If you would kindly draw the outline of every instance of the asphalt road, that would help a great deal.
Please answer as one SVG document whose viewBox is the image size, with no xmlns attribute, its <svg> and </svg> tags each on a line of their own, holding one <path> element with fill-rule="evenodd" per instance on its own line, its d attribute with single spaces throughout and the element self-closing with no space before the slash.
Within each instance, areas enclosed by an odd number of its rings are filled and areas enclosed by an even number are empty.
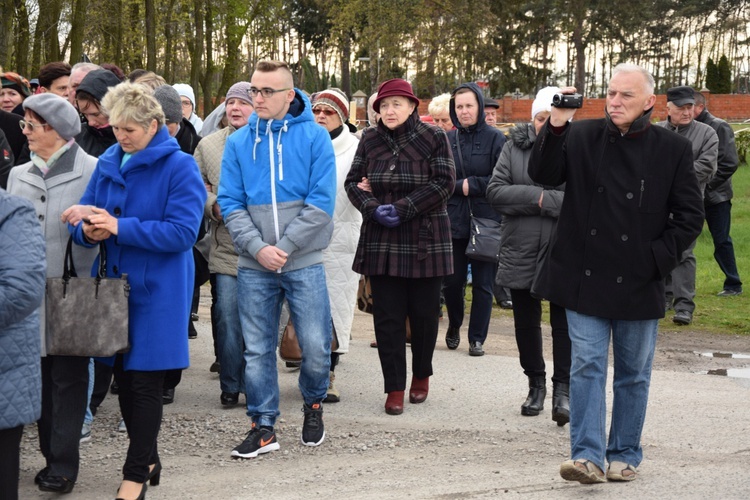
<svg viewBox="0 0 750 500">
<path fill-rule="evenodd" d="M 434 359 L 435 372 L 426 403 L 406 406 L 403 416 L 388 416 L 382 410 L 385 399 L 376 351 L 368 346 L 373 337 L 371 317 L 357 312 L 350 354 L 343 356 L 337 372 L 342 402 L 325 405 L 326 441 L 318 448 L 303 447 L 299 441 L 302 417 L 296 372 L 279 365 L 282 416 L 277 428 L 281 450 L 252 460 L 231 460 L 229 453 L 244 437 L 250 423 L 242 407 L 227 409 L 220 407 L 218 377 L 207 370 L 213 358 L 207 312 L 203 306 L 196 340 L 190 341 L 192 366 L 185 372 L 174 404 L 165 407 L 160 446 L 164 469 L 160 486 L 148 489 L 148 499 L 333 498 L 526 498 L 750 499 L 750 379 L 710 376 L 666 364 L 655 367 L 643 439 L 645 459 L 635 482 L 586 486 L 561 480 L 558 473 L 560 463 L 569 457 L 568 427 L 559 428 L 550 418 L 551 382 L 545 412 L 537 417 L 521 417 L 519 409 L 527 391 L 525 378 L 512 351 L 512 323 L 506 318 L 492 320 L 487 356 L 469 358 L 465 336 L 458 351 L 447 351 L 440 335 Z M 93 439 L 81 447 L 81 473 L 70 499 L 114 498 L 127 444 L 126 436 L 114 430 L 120 418 L 115 398 L 107 397 L 94 424 Z M 22 450 L 21 498 L 57 498 L 55 494 L 40 493 L 31 481 L 44 462 L 37 448 L 35 427 L 28 427 Z"/>
</svg>

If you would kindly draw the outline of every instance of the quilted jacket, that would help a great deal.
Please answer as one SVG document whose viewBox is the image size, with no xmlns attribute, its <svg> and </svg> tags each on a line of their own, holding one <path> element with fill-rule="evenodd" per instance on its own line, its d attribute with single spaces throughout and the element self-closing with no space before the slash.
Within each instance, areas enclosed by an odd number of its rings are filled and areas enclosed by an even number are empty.
<svg viewBox="0 0 750 500">
<path fill-rule="evenodd" d="M 39 308 L 44 294 L 46 266 L 44 239 L 32 203 L 0 189 L 0 429 L 9 429 L 36 421 L 40 417 L 41 405 L 40 342 L 39 331 Z"/>
</svg>

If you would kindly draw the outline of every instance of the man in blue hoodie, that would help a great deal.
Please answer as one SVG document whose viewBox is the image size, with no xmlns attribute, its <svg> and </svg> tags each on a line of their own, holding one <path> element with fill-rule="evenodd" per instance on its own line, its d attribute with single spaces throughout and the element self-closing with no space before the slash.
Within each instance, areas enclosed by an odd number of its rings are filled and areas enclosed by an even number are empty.
<svg viewBox="0 0 750 500">
<path fill-rule="evenodd" d="M 322 404 L 328 389 L 331 335 L 330 309 L 321 252 L 329 245 L 333 227 L 332 218 L 336 193 L 336 167 L 332 144 L 326 130 L 315 123 L 309 100 L 300 90 L 294 88 L 292 75 L 286 63 L 275 61 L 259 61 L 253 74 L 249 93 L 255 107 L 247 125 L 230 136 L 225 147 L 217 201 L 239 257 L 237 282 L 241 325 L 245 342 L 247 413 L 251 420 L 251 429 L 243 442 L 232 450 L 232 457 L 249 458 L 280 449 L 274 431 L 279 403 L 276 351 L 281 303 L 287 299 L 303 356 L 299 379 L 299 387 L 304 400 L 303 445 L 314 446 L 321 444 L 325 437 L 322 415 Z"/>
</svg>

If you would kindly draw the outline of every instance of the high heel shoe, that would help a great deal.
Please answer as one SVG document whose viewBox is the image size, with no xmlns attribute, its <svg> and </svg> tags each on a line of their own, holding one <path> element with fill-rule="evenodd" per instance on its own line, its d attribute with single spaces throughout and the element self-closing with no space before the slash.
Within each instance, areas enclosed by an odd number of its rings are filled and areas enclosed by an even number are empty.
<svg viewBox="0 0 750 500">
<path fill-rule="evenodd" d="M 160 483 L 160 475 L 162 470 L 162 466 L 160 461 L 155 463 L 153 468 L 149 472 L 146 480 L 149 482 L 150 486 L 158 486 Z"/>
<path fill-rule="evenodd" d="M 137 498 L 133 499 L 136 500 L 145 500 L 147 488 L 148 486 L 146 482 L 145 481 L 142 485 L 140 493 Z M 118 496 L 115 500 L 129 500 L 124 498 L 123 498 Z M 119 496 L 120 492 L 119 488 L 117 493 Z"/>
</svg>

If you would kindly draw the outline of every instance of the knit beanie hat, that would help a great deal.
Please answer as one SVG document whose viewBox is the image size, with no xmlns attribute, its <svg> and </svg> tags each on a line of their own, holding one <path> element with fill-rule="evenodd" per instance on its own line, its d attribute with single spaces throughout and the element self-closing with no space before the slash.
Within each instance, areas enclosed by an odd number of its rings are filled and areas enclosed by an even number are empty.
<svg viewBox="0 0 750 500">
<path fill-rule="evenodd" d="M 404 97 L 412 101 L 417 107 L 419 104 L 419 100 L 414 94 L 410 83 L 405 80 L 399 78 L 395 78 L 381 83 L 377 91 L 377 97 L 373 103 L 373 107 L 376 112 L 380 113 L 380 104 L 382 100 L 388 97 L 399 96 Z"/>
<path fill-rule="evenodd" d="M 320 105 L 324 105 L 329 107 L 336 111 L 343 125 L 349 120 L 349 101 L 343 91 L 337 88 L 331 88 L 318 93 L 317 92 L 315 99 L 312 103 L 313 107 Z"/>
<path fill-rule="evenodd" d="M 177 91 L 179 95 L 187 98 L 191 101 L 194 112 L 196 107 L 195 96 L 193 89 L 189 84 L 178 83 L 173 85 L 173 88 Z"/>
<path fill-rule="evenodd" d="M 76 93 L 84 92 L 90 95 L 100 103 L 110 88 L 116 86 L 121 83 L 118 77 L 111 71 L 104 69 L 97 69 L 87 73 L 76 90 Z"/>
<path fill-rule="evenodd" d="M 0 74 L 0 79 L 2 82 L 2 88 L 8 88 L 18 91 L 24 98 L 31 95 L 30 85 L 26 78 L 14 72 L 7 72 Z"/>
<path fill-rule="evenodd" d="M 252 99 L 250 98 L 249 91 L 251 84 L 245 81 L 241 81 L 232 85 L 228 91 L 226 95 L 226 100 L 233 99 L 239 99 L 244 101 L 252 105 Z"/>
<path fill-rule="evenodd" d="M 56 132 L 65 140 L 68 141 L 80 133 L 81 129 L 81 123 L 79 115 L 77 111 L 67 100 L 52 93 L 43 93 L 31 96 L 23 101 L 23 108 L 34 111 L 38 115 Z"/>
<path fill-rule="evenodd" d="M 182 112 L 182 107 L 179 94 L 172 86 L 166 85 L 158 86 L 154 91 L 154 98 L 158 101 L 162 108 L 167 122 L 176 123 L 180 123 L 183 117 Z"/>
<path fill-rule="evenodd" d="M 561 91 L 559 88 L 550 86 L 539 90 L 532 104 L 531 113 L 531 120 L 533 121 L 534 117 L 540 112 L 544 111 L 551 112 L 553 96 Z"/>
</svg>

